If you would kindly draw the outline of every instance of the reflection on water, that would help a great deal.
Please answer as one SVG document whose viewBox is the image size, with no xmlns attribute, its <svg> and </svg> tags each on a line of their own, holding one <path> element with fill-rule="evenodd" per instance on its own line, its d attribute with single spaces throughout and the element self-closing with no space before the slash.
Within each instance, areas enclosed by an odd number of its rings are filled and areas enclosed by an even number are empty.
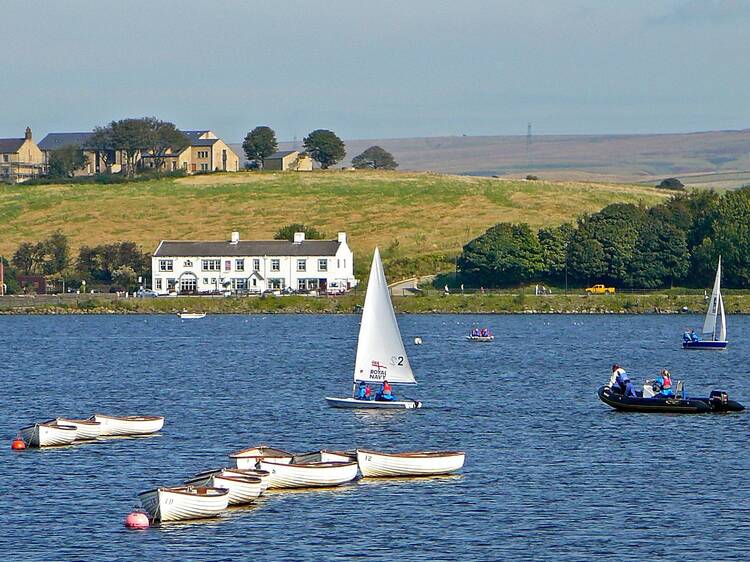
<svg viewBox="0 0 750 562">
<path fill-rule="evenodd" d="M 404 391 L 425 403 L 423 410 L 355 411 L 328 409 L 323 397 L 349 394 L 358 323 L 356 316 L 209 316 L 195 324 L 171 316 L 59 317 L 0 317 L 0 369 L 5 384 L 0 397 L 0 422 L 7 444 L 0 449 L 2 493 L 0 556 L 2 560 L 220 559 L 315 560 L 349 558 L 431 560 L 595 559 L 642 560 L 750 559 L 748 415 L 708 416 L 618 414 L 599 402 L 595 391 L 608 377 L 611 363 L 620 362 L 637 383 L 666 367 L 686 382 L 688 393 L 705 394 L 716 387 L 750 405 L 750 341 L 738 337 L 750 331 L 750 317 L 729 317 L 731 332 L 739 335 L 726 353 L 683 352 L 679 342 L 685 325 L 701 325 L 699 316 L 398 316 L 405 340 L 422 335 L 423 345 L 406 347 L 420 385 Z M 252 506 L 230 509 L 217 519 L 167 525 L 143 533 L 124 530 L 123 521 L 141 491 L 180 483 L 207 468 L 231 465 L 228 452 L 261 443 L 296 452 L 318 450 L 464 450 L 468 454 L 461 475 L 440 478 L 364 479 L 350 485 L 326 490 L 273 491 Z M 97 410 L 117 414 L 162 414 L 168 420 L 157 438 L 118 439 L 51 450 L 12 452 L 9 443 L 23 424 L 58 416 L 87 417 Z M 493 344 L 479 346 L 463 339 L 473 324 L 487 325 L 498 337 Z"/>
</svg>

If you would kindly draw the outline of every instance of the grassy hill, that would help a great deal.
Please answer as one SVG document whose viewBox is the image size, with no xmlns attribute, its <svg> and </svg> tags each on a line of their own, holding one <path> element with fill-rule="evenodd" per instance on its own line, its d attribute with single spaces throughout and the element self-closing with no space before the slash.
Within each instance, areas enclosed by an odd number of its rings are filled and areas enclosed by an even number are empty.
<svg viewBox="0 0 750 562">
<path fill-rule="evenodd" d="M 10 255 L 22 241 L 38 241 L 58 229 L 70 237 L 73 247 L 131 239 L 151 253 L 161 239 L 228 239 L 232 230 L 240 231 L 242 239 L 268 239 L 282 225 L 297 222 L 314 225 L 332 237 L 339 231 L 347 231 L 353 250 L 361 256 L 370 254 L 377 243 L 390 258 L 455 253 L 469 240 L 499 221 L 524 221 L 536 226 L 557 224 L 615 202 L 643 202 L 650 205 L 668 196 L 665 192 L 642 186 L 577 182 L 511 181 L 499 179 L 420 173 L 349 171 L 302 173 L 228 173 L 110 185 L 0 186 L 0 254 Z"/>
</svg>

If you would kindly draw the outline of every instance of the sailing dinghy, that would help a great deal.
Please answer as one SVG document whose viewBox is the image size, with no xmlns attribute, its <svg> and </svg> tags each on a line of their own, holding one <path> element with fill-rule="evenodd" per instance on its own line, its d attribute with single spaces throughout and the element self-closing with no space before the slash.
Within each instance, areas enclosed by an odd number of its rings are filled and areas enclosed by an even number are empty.
<svg viewBox="0 0 750 562">
<path fill-rule="evenodd" d="M 386 380 L 391 384 L 417 384 L 408 359 L 393 308 L 378 248 L 375 248 L 362 315 L 354 371 L 354 390 L 358 382 L 381 384 Z M 330 407 L 361 409 L 405 409 L 420 408 L 422 403 L 415 400 L 372 400 L 358 399 L 353 396 L 345 398 L 325 397 Z"/>
<path fill-rule="evenodd" d="M 715 280 L 711 297 L 702 332 L 702 339 L 693 338 L 688 332 L 683 335 L 683 349 L 705 349 L 718 350 L 725 349 L 728 343 L 727 338 L 727 330 L 725 312 L 723 300 L 720 289 L 721 281 L 721 258 L 719 257 Z"/>
</svg>

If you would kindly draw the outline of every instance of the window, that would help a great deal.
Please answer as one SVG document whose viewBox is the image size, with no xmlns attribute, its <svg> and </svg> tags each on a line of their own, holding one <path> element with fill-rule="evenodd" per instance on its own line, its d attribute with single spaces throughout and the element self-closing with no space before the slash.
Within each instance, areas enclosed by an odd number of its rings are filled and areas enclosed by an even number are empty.
<svg viewBox="0 0 750 562">
<path fill-rule="evenodd" d="M 277 272 L 280 271 L 280 260 L 278 259 L 272 259 L 271 262 L 271 271 Z"/>
<path fill-rule="evenodd" d="M 252 285 L 253 287 L 257 287 L 257 280 L 256 278 L 252 278 Z"/>
<path fill-rule="evenodd" d="M 324 272 L 328 270 L 328 260 L 325 258 L 321 258 L 323 259 L 318 259 L 318 270 L 322 272 Z"/>
<path fill-rule="evenodd" d="M 159 271 L 164 272 L 169 272 L 173 271 L 173 260 L 169 259 L 171 260 L 159 260 Z"/>
<path fill-rule="evenodd" d="M 185 268 L 189 268 L 193 266 L 193 264 L 192 260 L 186 259 L 185 261 L 184 259 L 184 264 L 183 264 Z"/>
<path fill-rule="evenodd" d="M 209 279 L 204 277 L 202 280 L 202 282 L 205 286 L 206 285 L 209 283 Z"/>
<path fill-rule="evenodd" d="M 221 260 L 217 259 L 202 259 L 201 262 L 201 267 L 202 271 L 220 271 L 221 267 Z"/>
<path fill-rule="evenodd" d="M 4 154 L 3 157 L 3 162 L 7 163 L 8 161 L 9 163 L 9 156 L 8 154 Z"/>
<path fill-rule="evenodd" d="M 247 288 L 247 280 L 246 278 L 242 278 L 236 279 L 233 278 L 231 281 L 231 285 L 233 290 L 246 290 Z"/>
<path fill-rule="evenodd" d="M 197 154 L 197 158 L 208 158 L 209 156 L 209 151 L 198 151 Z"/>
<path fill-rule="evenodd" d="M 283 288 L 285 279 L 283 278 L 270 278 L 269 281 L 269 287 L 272 289 L 281 289 Z"/>
<path fill-rule="evenodd" d="M 244 270 L 244 264 L 245 260 L 243 259 L 236 259 L 235 262 L 235 270 L 239 272 L 243 272 Z"/>
<path fill-rule="evenodd" d="M 184 277 L 180 280 L 180 293 L 195 293 L 197 286 L 197 280 L 193 275 L 189 275 Z"/>
<path fill-rule="evenodd" d="M 253 262 L 253 271 L 260 271 L 260 259 L 254 259 Z"/>
<path fill-rule="evenodd" d="M 231 271 L 231 260 L 225 260 L 225 271 Z"/>
<path fill-rule="evenodd" d="M 201 166 L 200 167 L 201 171 L 207 171 L 209 170 L 209 166 L 207 163 L 203 163 L 199 165 Z"/>
<path fill-rule="evenodd" d="M 155 278 L 155 288 L 159 290 L 163 289 L 162 288 L 162 279 L 160 278 Z"/>
<path fill-rule="evenodd" d="M 304 259 L 298 259 L 297 262 L 297 270 L 298 272 L 302 272 L 306 271 L 306 260 Z"/>
</svg>

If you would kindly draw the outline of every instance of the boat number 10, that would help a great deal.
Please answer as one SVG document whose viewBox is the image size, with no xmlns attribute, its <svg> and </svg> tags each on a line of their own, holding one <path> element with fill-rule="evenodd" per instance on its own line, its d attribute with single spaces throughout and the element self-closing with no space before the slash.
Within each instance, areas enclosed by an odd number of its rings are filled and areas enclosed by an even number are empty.
<svg viewBox="0 0 750 562">
<path fill-rule="evenodd" d="M 402 356 L 392 356 L 390 362 L 392 367 L 393 366 L 403 366 L 404 362 L 404 357 Z"/>
</svg>

